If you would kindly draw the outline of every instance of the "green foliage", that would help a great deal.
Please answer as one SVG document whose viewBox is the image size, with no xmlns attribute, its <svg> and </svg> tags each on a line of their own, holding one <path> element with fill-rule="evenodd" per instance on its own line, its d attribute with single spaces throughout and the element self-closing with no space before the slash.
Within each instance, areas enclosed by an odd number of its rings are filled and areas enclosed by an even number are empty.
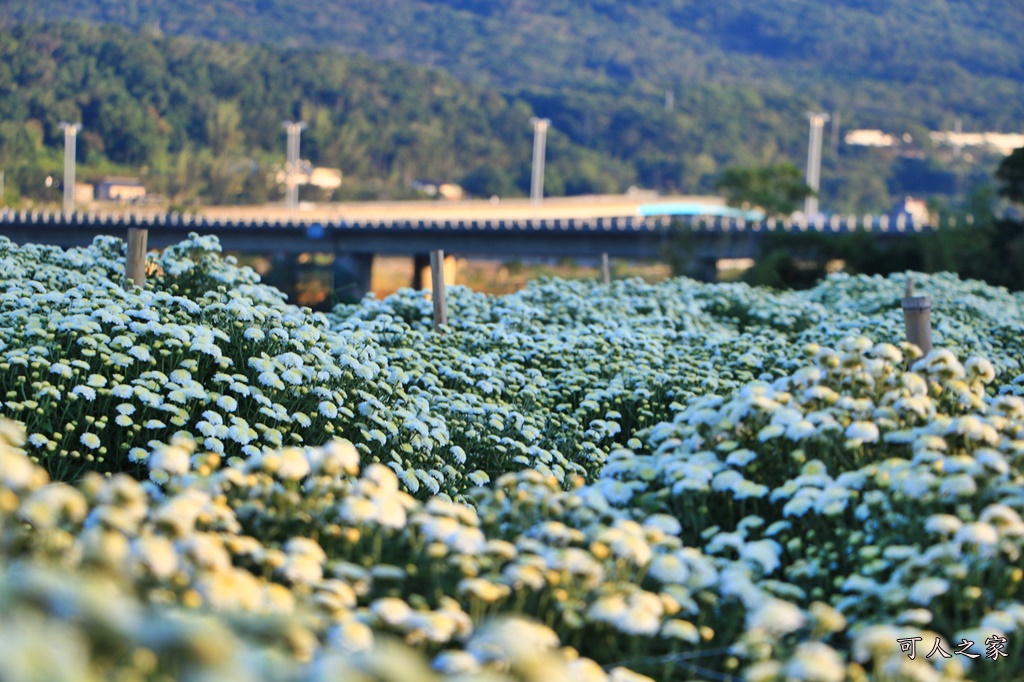
<svg viewBox="0 0 1024 682">
<path fill-rule="evenodd" d="M 745 208 L 760 208 L 769 216 L 787 216 L 796 211 L 804 200 L 813 193 L 803 180 L 801 171 L 791 163 L 783 163 L 772 166 L 754 167 L 734 167 L 726 169 L 718 183 L 717 188 L 724 193 L 730 206 Z"/>
<path fill-rule="evenodd" d="M 1000 183 L 999 194 L 1012 201 L 1024 204 L 1024 148 L 1018 148 L 1002 161 L 996 172 L 996 179 Z"/>
<path fill-rule="evenodd" d="M 932 233 L 896 236 L 880 240 L 878 235 L 859 230 L 849 235 L 839 236 L 808 232 L 767 236 L 757 263 L 743 275 L 744 281 L 754 285 L 801 289 L 812 286 L 826 275 L 830 263 L 846 272 L 871 275 L 883 275 L 911 270 L 925 272 L 955 272 L 961 277 L 980 280 L 995 286 L 1004 286 L 1013 291 L 1024 289 L 1020 274 L 1024 269 L 1024 223 L 991 217 L 969 223 L 961 216 L 958 222 L 944 224 Z"/>
</svg>

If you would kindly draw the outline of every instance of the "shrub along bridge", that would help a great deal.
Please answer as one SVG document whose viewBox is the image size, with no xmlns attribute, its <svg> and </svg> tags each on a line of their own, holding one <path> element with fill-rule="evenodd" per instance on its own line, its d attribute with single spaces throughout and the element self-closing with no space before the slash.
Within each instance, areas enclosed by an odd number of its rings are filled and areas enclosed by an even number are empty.
<svg viewBox="0 0 1024 682">
<path fill-rule="evenodd" d="M 642 209 L 643 215 L 575 218 L 519 219 L 339 220 L 296 217 L 283 219 L 213 219 L 191 214 L 95 213 L 0 211 L 0 234 L 17 243 L 44 243 L 66 248 L 88 246 L 98 234 L 124 238 L 129 228 L 147 229 L 149 248 L 161 249 L 181 241 L 191 232 L 217 235 L 225 252 L 253 255 L 270 255 L 278 273 L 273 282 L 289 293 L 293 292 L 295 264 L 299 254 L 324 253 L 333 255 L 334 288 L 358 299 L 368 291 L 374 256 L 414 256 L 419 274 L 429 262 L 429 252 L 436 250 L 462 257 L 517 258 L 522 257 L 600 259 L 606 254 L 612 258 L 639 260 L 664 259 L 674 232 L 689 232 L 694 276 L 707 280 L 715 279 L 719 259 L 757 258 L 761 241 L 773 232 L 816 232 L 837 235 L 864 229 L 885 239 L 930 230 L 928 225 L 915 224 L 909 215 L 888 216 L 838 217 L 816 221 L 752 220 L 718 210 L 719 215 L 688 214 L 663 205 Z M 410 284 L 419 288 L 425 283 L 416 281 Z"/>
</svg>

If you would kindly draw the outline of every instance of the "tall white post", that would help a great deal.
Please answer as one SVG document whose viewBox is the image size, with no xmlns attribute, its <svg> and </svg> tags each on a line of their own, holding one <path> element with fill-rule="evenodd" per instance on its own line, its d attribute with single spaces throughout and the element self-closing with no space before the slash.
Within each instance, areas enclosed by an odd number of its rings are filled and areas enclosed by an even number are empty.
<svg viewBox="0 0 1024 682">
<path fill-rule="evenodd" d="M 820 186 L 820 174 L 822 143 L 822 133 L 824 124 L 829 120 L 829 114 L 821 112 L 807 112 L 810 123 L 810 133 L 806 180 L 807 184 L 813 192 L 817 193 Z M 819 212 L 818 196 L 807 196 L 805 203 L 805 213 L 811 221 Z"/>
<path fill-rule="evenodd" d="M 62 121 L 59 126 L 64 132 L 64 143 L 65 147 L 64 162 L 63 212 L 68 216 L 75 211 L 75 177 L 77 134 L 82 128 L 80 123 L 73 124 Z"/>
<path fill-rule="evenodd" d="M 534 128 L 534 141 L 530 197 L 533 204 L 540 204 L 543 197 L 544 169 L 545 159 L 546 133 L 551 120 L 533 117 L 530 121 Z"/>
<path fill-rule="evenodd" d="M 286 160 L 285 170 L 286 184 L 286 205 L 289 210 L 295 210 L 298 205 L 298 188 L 296 175 L 299 169 L 300 132 L 306 127 L 306 123 L 301 121 L 295 122 L 289 120 L 282 123 L 287 133 Z"/>
</svg>

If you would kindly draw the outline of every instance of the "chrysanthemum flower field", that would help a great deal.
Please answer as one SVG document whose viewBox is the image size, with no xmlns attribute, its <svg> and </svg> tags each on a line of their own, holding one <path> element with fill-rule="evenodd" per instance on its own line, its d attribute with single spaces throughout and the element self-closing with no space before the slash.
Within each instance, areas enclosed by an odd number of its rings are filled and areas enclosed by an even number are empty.
<svg viewBox="0 0 1024 682">
<path fill-rule="evenodd" d="M 215 239 L 194 236 L 160 255 L 144 289 L 123 290 L 123 243 L 107 237 L 80 251 L 0 242 L 0 678 L 7 680 L 581 680 L 915 681 L 1024 680 L 1024 296 L 947 276 L 914 275 L 918 292 L 931 297 L 934 350 L 926 356 L 904 342 L 900 303 L 907 277 L 833 277 L 810 291 L 781 293 L 732 284 L 538 281 L 513 296 L 489 297 L 458 287 L 449 290 L 449 329 L 433 333 L 430 300 L 413 290 L 320 314 L 294 307 L 221 252 Z"/>
</svg>

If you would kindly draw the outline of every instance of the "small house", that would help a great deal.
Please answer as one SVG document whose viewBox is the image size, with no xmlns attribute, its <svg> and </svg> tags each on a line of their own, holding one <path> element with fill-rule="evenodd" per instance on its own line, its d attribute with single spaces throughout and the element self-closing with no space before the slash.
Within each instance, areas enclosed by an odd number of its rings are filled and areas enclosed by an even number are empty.
<svg viewBox="0 0 1024 682">
<path fill-rule="evenodd" d="M 96 184 L 96 199 L 100 201 L 115 201 L 123 203 L 138 202 L 146 198 L 146 190 L 141 180 L 129 177 L 108 177 Z"/>
</svg>

